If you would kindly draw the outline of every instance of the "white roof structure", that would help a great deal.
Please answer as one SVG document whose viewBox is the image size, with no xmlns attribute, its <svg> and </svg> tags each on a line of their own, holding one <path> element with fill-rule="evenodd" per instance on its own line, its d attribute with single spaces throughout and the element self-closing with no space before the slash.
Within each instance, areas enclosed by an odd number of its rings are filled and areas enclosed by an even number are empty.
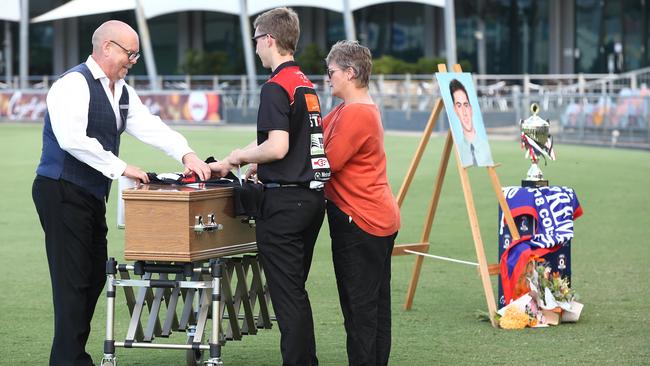
<svg viewBox="0 0 650 366">
<path fill-rule="evenodd" d="M 167 0 L 141 0 L 144 13 L 146 18 L 151 18 L 166 14 L 187 11 L 210 11 L 236 15 L 240 13 L 240 0 L 195 0 L 189 1 Z M 136 0 L 115 0 L 107 1 L 85 0 L 74 0 L 32 19 L 32 23 L 49 21 L 73 17 L 119 11 L 134 10 L 136 5 Z M 343 0 L 332 0 L 328 1 L 318 0 L 247 0 L 248 15 L 254 15 L 279 6 L 299 7 L 312 7 L 325 9 L 341 13 L 344 9 Z M 389 0 L 349 0 L 352 11 L 379 4 L 394 2 Z M 8 9 L 1 16 L 11 16 L 13 2 L 16 4 L 15 19 L 9 19 L 17 21 L 19 17 L 18 6 L 19 0 L 12 0 L 4 7 Z M 412 0 L 411 2 L 425 4 L 438 7 L 444 7 L 445 0 Z"/>
<path fill-rule="evenodd" d="M 103 1 L 81 0 L 73 0 L 50 11 L 32 19 L 31 22 L 35 23 L 89 15 L 106 13 L 127 10 L 135 10 L 135 0 L 119 0 Z"/>
<path fill-rule="evenodd" d="M 240 0 L 193 0 L 189 1 L 169 0 L 141 0 L 146 18 L 151 18 L 170 13 L 189 11 L 207 11 L 218 12 L 235 15 L 239 14 L 240 10 Z"/>
<path fill-rule="evenodd" d="M 140 29 L 144 48 L 148 56 L 145 60 L 151 84 L 155 85 L 156 76 L 155 65 L 150 45 L 150 41 L 144 18 L 148 19 L 167 14 L 188 11 L 207 11 L 238 15 L 244 19 L 254 15 L 279 6 L 300 7 L 309 7 L 325 9 L 343 14 L 347 39 L 355 39 L 352 12 L 369 6 L 397 1 L 383 0 L 249 0 L 194 0 L 190 1 L 168 0 L 113 0 L 107 1 L 85 0 L 71 0 L 63 5 L 32 19 L 31 23 L 35 23 L 102 13 L 131 10 L 136 10 L 136 16 Z M 247 72 L 251 89 L 255 87 L 255 78 L 254 58 L 249 40 L 251 35 L 249 23 L 241 22 Z M 445 7 L 445 0 L 411 0 L 411 2 L 440 7 Z M 17 4 L 20 0 L 8 0 Z"/>
<path fill-rule="evenodd" d="M 350 0 L 350 7 L 352 11 L 355 11 L 367 7 L 380 4 L 395 2 L 399 2 L 400 1 L 382 0 Z M 429 5 L 437 7 L 444 8 L 445 4 L 445 0 L 408 0 L 407 2 Z"/>
<path fill-rule="evenodd" d="M 12 21 L 17 22 L 20 20 L 20 0 L 3 0 L 3 5 L 2 12 L 0 12 L 0 20 Z"/>
<path fill-rule="evenodd" d="M 339 13 L 343 12 L 343 0 L 332 0 L 328 1 L 318 0 L 248 0 L 248 12 L 251 16 L 280 6 L 293 7 L 309 7 L 325 9 Z"/>
</svg>

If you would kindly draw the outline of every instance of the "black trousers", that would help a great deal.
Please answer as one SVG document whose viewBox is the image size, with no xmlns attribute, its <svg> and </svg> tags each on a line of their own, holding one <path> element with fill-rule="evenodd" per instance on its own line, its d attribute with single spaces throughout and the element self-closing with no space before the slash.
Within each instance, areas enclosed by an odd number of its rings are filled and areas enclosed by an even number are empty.
<svg viewBox="0 0 650 366">
<path fill-rule="evenodd" d="M 309 298 L 305 286 L 311 264 L 315 242 L 324 218 L 325 203 L 323 192 L 300 187 L 266 188 L 262 195 L 260 214 L 256 221 L 256 233 L 257 243 L 275 314 L 281 333 L 281 351 L 284 365 L 318 365 L 316 353 L 312 313 Z"/>
<path fill-rule="evenodd" d="M 390 296 L 391 256 L 396 234 L 384 237 L 373 236 L 360 229 L 349 217 L 332 202 L 327 201 L 327 212 L 332 244 L 332 254 L 340 301 L 347 337 L 348 364 L 370 366 L 388 364 L 391 345 L 391 300 Z"/>
<path fill-rule="evenodd" d="M 107 228 L 105 216 L 105 204 L 80 187 L 68 182 L 37 176 L 33 184 L 32 195 L 45 236 L 45 242 L 51 280 L 54 310 L 54 335 L 50 357 L 50 366 L 85 365 L 93 365 L 91 356 L 84 350 L 90 331 L 90 325 L 97 301 L 102 291 L 105 281 L 105 265 L 107 258 Z"/>
</svg>

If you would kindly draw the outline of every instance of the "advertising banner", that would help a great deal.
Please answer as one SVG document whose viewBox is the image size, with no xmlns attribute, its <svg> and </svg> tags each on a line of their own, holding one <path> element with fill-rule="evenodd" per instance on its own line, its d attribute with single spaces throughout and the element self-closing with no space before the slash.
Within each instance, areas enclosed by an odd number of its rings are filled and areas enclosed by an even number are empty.
<svg viewBox="0 0 650 366">
<path fill-rule="evenodd" d="M 214 124 L 222 122 L 222 109 L 221 96 L 214 92 L 192 91 L 190 92 L 170 92 L 156 93 L 144 92 L 138 93 L 143 103 L 154 114 L 159 116 L 164 122 L 171 123 Z M 46 112 L 46 92 L 36 92 L 9 91 L 0 93 L 0 120 L 7 121 L 42 121 Z"/>
</svg>

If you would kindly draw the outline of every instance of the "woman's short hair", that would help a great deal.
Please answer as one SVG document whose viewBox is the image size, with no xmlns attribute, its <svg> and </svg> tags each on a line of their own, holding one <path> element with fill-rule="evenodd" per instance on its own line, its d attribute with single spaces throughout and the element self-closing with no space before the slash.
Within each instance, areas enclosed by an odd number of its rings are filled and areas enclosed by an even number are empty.
<svg viewBox="0 0 650 366">
<path fill-rule="evenodd" d="M 279 51 L 281 55 L 285 55 L 286 53 L 293 54 L 296 52 L 300 31 L 299 18 L 295 11 L 286 7 L 280 7 L 264 12 L 255 19 L 253 26 L 261 32 L 269 34 L 275 39 Z"/>
<path fill-rule="evenodd" d="M 362 45 L 357 41 L 343 40 L 333 45 L 325 60 L 327 64 L 334 63 L 344 69 L 351 68 L 353 69 L 358 88 L 359 87 L 368 87 L 370 77 L 372 68 L 372 56 L 370 50 L 366 47 Z"/>
</svg>

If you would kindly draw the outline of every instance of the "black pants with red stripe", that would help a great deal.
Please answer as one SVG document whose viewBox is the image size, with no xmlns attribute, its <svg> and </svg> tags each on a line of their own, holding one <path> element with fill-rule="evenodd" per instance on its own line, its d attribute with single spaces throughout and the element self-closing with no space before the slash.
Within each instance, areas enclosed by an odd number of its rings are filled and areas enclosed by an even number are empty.
<svg viewBox="0 0 650 366">
<path fill-rule="evenodd" d="M 105 204 L 80 187 L 68 182 L 37 176 L 33 184 L 32 195 L 45 236 L 45 242 L 51 280 L 54 311 L 54 335 L 50 357 L 50 366 L 93 365 L 91 357 L 84 349 L 90 333 L 90 325 L 97 301 L 105 284 L 105 266 L 107 258 L 107 228 L 105 216 Z"/>
<path fill-rule="evenodd" d="M 391 269 L 391 255 L 397 233 L 384 237 L 375 236 L 367 233 L 361 229 L 342 211 L 333 202 L 327 201 L 327 213 L 332 244 L 332 254 L 340 301 L 347 337 L 347 349 L 349 366 L 388 365 L 391 345 L 391 302 L 390 291 Z"/>
<path fill-rule="evenodd" d="M 275 314 L 281 333 L 281 351 L 284 365 L 318 365 L 316 350 L 311 307 L 305 285 L 310 269 L 314 247 L 324 216 L 325 204 L 323 192 L 300 187 L 265 188 L 260 208 L 260 216 L 256 220 L 256 233 L 257 243 Z"/>
</svg>

